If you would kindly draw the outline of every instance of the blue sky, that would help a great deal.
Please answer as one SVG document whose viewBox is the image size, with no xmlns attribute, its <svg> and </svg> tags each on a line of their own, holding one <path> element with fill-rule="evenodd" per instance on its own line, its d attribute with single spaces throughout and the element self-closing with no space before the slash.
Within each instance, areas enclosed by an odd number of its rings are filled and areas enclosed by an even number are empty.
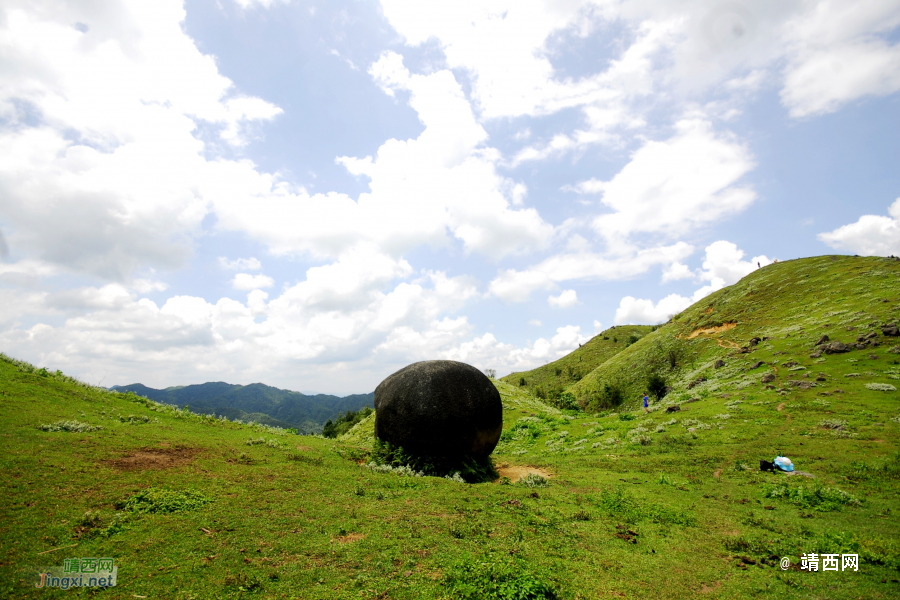
<svg viewBox="0 0 900 600">
<path fill-rule="evenodd" d="M 875 255 L 900 253 L 900 0 L 818 1 L 607 0 L 556 2 L 304 2 L 293 0 L 245 0 L 70 3 L 12 0 L 0 8 L 0 178 L 0 351 L 104 385 L 139 382 L 158 387 L 220 380 L 341 394 L 369 391 L 390 373 L 416 360 L 449 358 L 507 374 L 553 361 L 614 324 L 663 322 L 698 299 L 770 262 L 829 253 Z"/>
</svg>

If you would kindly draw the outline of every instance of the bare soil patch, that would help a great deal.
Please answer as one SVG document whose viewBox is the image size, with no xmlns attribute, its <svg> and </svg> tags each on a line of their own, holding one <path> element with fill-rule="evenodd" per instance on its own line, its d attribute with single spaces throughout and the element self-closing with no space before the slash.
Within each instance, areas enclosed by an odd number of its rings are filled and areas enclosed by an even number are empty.
<svg viewBox="0 0 900 600">
<path fill-rule="evenodd" d="M 734 328 L 738 324 L 735 322 L 730 323 L 725 323 L 720 326 L 698 329 L 691 332 L 687 337 L 687 339 L 692 339 L 702 335 L 711 335 L 721 333 Z"/>
<path fill-rule="evenodd" d="M 189 464 L 201 450 L 197 448 L 179 447 L 175 448 L 145 448 L 131 452 L 120 458 L 103 461 L 119 471 L 152 470 L 167 469 Z"/>
<path fill-rule="evenodd" d="M 784 408 L 786 404 L 784 401 L 777 406 L 776 410 L 780 412 L 783 411 Z"/>
<path fill-rule="evenodd" d="M 501 477 L 507 477 L 514 482 L 521 478 L 533 473 L 549 479 L 553 475 L 543 469 L 531 466 L 524 466 L 509 465 L 505 466 L 502 466 L 497 469 Z"/>
<path fill-rule="evenodd" d="M 339 543 L 346 543 L 358 541 L 364 538 L 365 535 L 358 533 L 351 533 L 344 536 L 335 537 L 335 541 Z"/>
</svg>

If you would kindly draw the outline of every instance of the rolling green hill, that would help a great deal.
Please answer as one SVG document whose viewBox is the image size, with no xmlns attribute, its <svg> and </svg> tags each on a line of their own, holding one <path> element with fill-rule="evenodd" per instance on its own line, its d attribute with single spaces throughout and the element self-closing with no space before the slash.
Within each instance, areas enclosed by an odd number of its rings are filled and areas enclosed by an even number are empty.
<svg viewBox="0 0 900 600">
<path fill-rule="evenodd" d="M 789 381 L 802 380 L 829 388 L 850 372 L 870 372 L 886 362 L 875 349 L 885 350 L 900 343 L 899 337 L 885 336 L 881 325 L 900 322 L 900 259 L 826 256 L 777 263 L 751 273 L 739 282 L 708 296 L 625 350 L 617 354 L 566 389 L 584 405 L 601 395 L 605 384 L 620 389 L 629 406 L 636 406 L 651 372 L 665 377 L 673 396 L 681 400 L 715 392 L 725 385 L 732 389 L 759 388 L 761 375 L 771 373 L 777 378 L 770 384 L 782 388 Z M 848 353 L 810 357 L 823 334 L 832 340 L 854 345 Z M 872 336 L 859 350 L 855 346 L 860 336 Z M 817 372 L 826 374 L 827 383 L 815 382 Z M 749 342 L 754 338 L 761 340 L 754 347 Z M 724 366 L 716 368 L 716 360 L 724 361 Z M 872 377 L 861 373 L 863 380 Z M 785 368 L 785 363 L 797 363 Z"/>
<path fill-rule="evenodd" d="M 653 330 L 653 326 L 635 325 L 626 325 L 611 328 L 594 337 L 571 353 L 555 361 L 527 372 L 516 372 L 501 378 L 504 382 L 529 389 L 530 393 L 541 398 L 554 399 L 567 388 L 581 379 L 610 358 Z"/>
<path fill-rule="evenodd" d="M 629 400 L 614 413 L 557 410 L 531 395 L 526 388 L 495 380 L 503 405 L 504 432 L 493 456 L 502 477 L 497 482 L 470 485 L 442 478 L 416 477 L 400 469 L 369 468 L 372 418 L 335 440 L 198 414 L 129 393 L 105 390 L 0 355 L 0 575 L 0 598 L 103 597 L 109 599 L 158 598 L 193 600 L 209 598 L 409 599 L 592 598 L 897 598 L 900 594 L 900 348 L 880 327 L 896 317 L 900 288 L 896 263 L 884 260 L 822 257 L 772 265 L 709 297 L 611 358 L 570 388 L 584 397 L 606 382 L 636 389 L 652 369 L 669 377 L 672 390 L 646 414 Z M 112 557 L 118 568 L 117 586 L 103 590 L 36 589 L 37 575 L 77 557 Z M 810 357 L 822 333 L 845 344 L 875 332 L 865 348 Z M 801 554 L 837 555 L 839 570 L 800 571 Z M 799 474 L 760 472 L 759 460 L 789 456 Z M 841 569 L 842 556 L 856 555 L 859 567 Z M 767 337 L 749 350 L 751 337 Z"/>
<path fill-rule="evenodd" d="M 374 393 L 352 395 L 344 397 L 322 394 L 308 395 L 293 391 L 276 388 L 259 383 L 246 385 L 235 385 L 222 382 L 210 382 L 205 384 L 172 387 L 160 390 L 137 384 L 116 387 L 116 391 L 131 392 L 156 401 L 174 405 L 183 408 L 187 406 L 194 412 L 226 417 L 230 420 L 253 421 L 272 426 L 286 428 L 295 428 L 301 433 L 320 433 L 325 422 L 335 419 L 339 414 L 373 405 Z"/>
</svg>

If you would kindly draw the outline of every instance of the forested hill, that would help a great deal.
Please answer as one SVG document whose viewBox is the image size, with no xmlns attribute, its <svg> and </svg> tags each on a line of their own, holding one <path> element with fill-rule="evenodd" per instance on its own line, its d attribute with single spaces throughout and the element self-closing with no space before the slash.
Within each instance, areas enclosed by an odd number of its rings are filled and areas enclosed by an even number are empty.
<svg viewBox="0 0 900 600">
<path fill-rule="evenodd" d="M 337 418 L 340 413 L 358 410 L 367 406 L 373 406 L 374 393 L 349 395 L 345 397 L 324 394 L 308 395 L 299 392 L 281 389 L 258 383 L 246 385 L 236 385 L 223 382 L 210 382 L 202 384 L 155 389 L 139 383 L 114 387 L 116 391 L 125 392 L 129 391 L 152 400 L 189 408 L 194 412 L 224 416 L 232 420 L 254 421 L 269 425 L 296 429 L 301 433 L 320 433 L 325 422 Z"/>
</svg>

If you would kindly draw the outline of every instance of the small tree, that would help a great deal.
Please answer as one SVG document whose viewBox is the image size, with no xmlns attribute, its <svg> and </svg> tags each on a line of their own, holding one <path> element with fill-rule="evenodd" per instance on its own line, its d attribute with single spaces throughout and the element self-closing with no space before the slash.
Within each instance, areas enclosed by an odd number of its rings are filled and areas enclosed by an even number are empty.
<svg viewBox="0 0 900 600">
<path fill-rule="evenodd" d="M 647 388 L 649 393 L 655 397 L 658 402 L 664 395 L 665 397 L 667 384 L 665 378 L 655 373 L 650 375 L 647 381 Z"/>
<path fill-rule="evenodd" d="M 489 369 L 485 369 L 485 373 L 489 378 L 494 379 L 496 378 L 496 371 L 495 369 L 487 368 Z"/>
</svg>

